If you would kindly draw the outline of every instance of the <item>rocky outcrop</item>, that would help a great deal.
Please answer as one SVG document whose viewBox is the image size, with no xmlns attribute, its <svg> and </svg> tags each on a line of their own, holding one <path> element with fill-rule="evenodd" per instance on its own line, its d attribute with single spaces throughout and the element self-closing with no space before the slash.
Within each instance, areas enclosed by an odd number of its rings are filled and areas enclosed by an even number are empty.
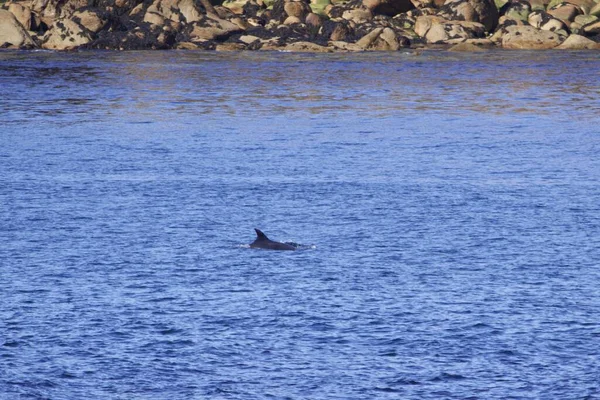
<svg viewBox="0 0 600 400">
<path fill-rule="evenodd" d="M 441 46 L 447 48 L 459 44 L 453 51 L 477 51 L 490 45 L 513 49 L 537 49 L 554 47 L 596 49 L 595 43 L 600 42 L 600 5 L 594 0 L 309 0 L 227 0 L 221 4 L 221 0 L 159 0 L 8 0 L 0 14 L 0 46 L 17 48 L 36 47 L 59 50 L 84 49 L 171 49 L 237 51 L 241 50 L 324 51 L 395 51 L 407 47 Z"/>
<path fill-rule="evenodd" d="M 34 43 L 31 37 L 23 26 L 11 12 L 0 9 L 0 47 L 5 48 L 24 48 L 33 47 Z"/>
</svg>

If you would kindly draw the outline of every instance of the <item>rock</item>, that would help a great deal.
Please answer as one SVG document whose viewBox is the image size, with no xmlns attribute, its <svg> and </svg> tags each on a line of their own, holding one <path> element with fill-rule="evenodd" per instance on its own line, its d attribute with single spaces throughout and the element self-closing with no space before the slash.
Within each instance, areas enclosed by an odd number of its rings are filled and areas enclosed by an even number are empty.
<svg viewBox="0 0 600 400">
<path fill-rule="evenodd" d="M 531 6 L 531 10 L 534 11 L 545 11 L 549 2 L 549 0 L 529 0 L 529 2 Z"/>
<path fill-rule="evenodd" d="M 600 21 L 597 21 L 590 23 L 582 27 L 582 31 L 587 35 L 596 35 L 600 34 Z"/>
<path fill-rule="evenodd" d="M 485 28 L 485 31 L 490 32 L 496 27 L 499 17 L 498 9 L 493 0 L 447 0 L 438 13 L 438 15 L 446 19 L 454 21 L 460 21 L 477 22 L 483 24 Z"/>
<path fill-rule="evenodd" d="M 591 49 L 600 49 L 600 43 L 594 42 L 594 41 L 583 36 L 577 35 L 572 33 L 563 43 L 556 47 L 556 49 L 578 50 Z"/>
<path fill-rule="evenodd" d="M 364 51 L 362 48 L 354 43 L 350 43 L 343 41 L 330 41 L 329 44 L 331 46 L 335 49 L 338 50 L 349 51 L 351 52 Z"/>
<path fill-rule="evenodd" d="M 333 28 L 330 28 L 329 40 L 334 41 L 342 41 L 342 42 L 346 41 L 351 34 L 351 29 L 348 23 L 344 21 L 345 22 L 338 22 L 326 21 L 326 26 L 331 25 L 329 24 L 334 24 Z"/>
<path fill-rule="evenodd" d="M 533 27 L 552 32 L 557 31 L 563 29 L 567 29 L 566 25 L 560 20 L 545 12 L 541 11 L 535 11 L 529 14 L 528 20 L 529 24 Z"/>
<path fill-rule="evenodd" d="M 589 15 L 597 16 L 595 17 L 600 17 L 600 2 L 599 2 L 589 10 Z"/>
<path fill-rule="evenodd" d="M 516 0 L 507 3 L 500 11 L 503 15 L 504 19 L 505 18 L 526 22 L 528 17 L 532 10 L 529 2 L 525 0 Z"/>
<path fill-rule="evenodd" d="M 579 15 L 575 17 L 574 22 L 579 24 L 582 26 L 584 26 L 593 22 L 598 21 L 598 17 L 591 15 Z"/>
<path fill-rule="evenodd" d="M 143 21 L 153 25 L 160 26 L 165 25 L 165 23 L 166 19 L 161 15 L 155 12 L 149 11 L 147 12 L 146 12 L 144 16 Z"/>
<path fill-rule="evenodd" d="M 331 1 L 329 0 L 311 0 L 310 5 L 310 7 L 313 13 L 320 15 L 326 15 L 325 10 L 325 8 L 331 5 Z"/>
<path fill-rule="evenodd" d="M 90 34 L 76 22 L 68 18 L 58 18 L 46 33 L 43 40 L 42 48 L 46 49 L 61 50 L 70 50 L 87 44 L 92 41 Z"/>
<path fill-rule="evenodd" d="M 286 18 L 283 23 L 285 25 L 289 25 L 298 24 L 302 23 L 301 19 L 295 16 L 290 16 Z"/>
<path fill-rule="evenodd" d="M 256 36 L 250 35 L 243 35 L 239 37 L 239 39 L 240 41 L 248 45 L 249 45 L 257 41 L 260 41 L 260 38 Z"/>
<path fill-rule="evenodd" d="M 300 42 L 291 43 L 285 46 L 283 50 L 291 52 L 312 52 L 316 53 L 333 52 L 330 48 L 313 43 L 309 42 L 300 41 Z"/>
<path fill-rule="evenodd" d="M 551 16 L 562 21 L 568 28 L 573 21 L 574 21 L 575 17 L 583 13 L 581 9 L 573 4 L 567 3 L 561 3 L 561 4 L 552 8 L 548 12 Z"/>
<path fill-rule="evenodd" d="M 146 14 L 151 13 L 155 13 L 161 16 L 165 19 L 180 23 L 188 23 L 188 24 L 199 21 L 204 17 L 204 15 L 193 0 L 156 0 L 146 9 Z"/>
<path fill-rule="evenodd" d="M 463 42 L 455 45 L 450 48 L 449 51 L 458 52 L 481 52 L 485 51 L 482 47 L 471 43 Z"/>
<path fill-rule="evenodd" d="M 223 40 L 235 33 L 242 31 L 240 27 L 232 22 L 215 17 L 209 17 L 202 21 L 192 23 L 192 29 L 189 35 L 191 42 L 217 40 Z"/>
<path fill-rule="evenodd" d="M 195 50 L 199 49 L 199 46 L 193 43 L 189 42 L 180 42 L 176 44 L 175 49 L 186 50 Z"/>
<path fill-rule="evenodd" d="M 355 9 L 344 11 L 342 15 L 342 18 L 349 21 L 352 21 L 357 24 L 361 24 L 372 20 L 373 16 L 372 12 L 367 9 L 357 8 L 359 9 Z"/>
<path fill-rule="evenodd" d="M 322 21 L 320 16 L 317 14 L 313 13 L 309 13 L 306 17 L 305 22 L 308 26 L 319 27 L 322 25 Z"/>
<path fill-rule="evenodd" d="M 218 44 L 215 46 L 215 50 L 220 52 L 237 51 L 245 50 L 246 49 L 246 45 L 242 43 L 239 43 L 234 42 L 230 43 L 226 43 Z"/>
<path fill-rule="evenodd" d="M 508 26 L 502 36 L 502 47 L 509 49 L 548 49 L 556 47 L 561 43 L 560 36 L 553 32 L 539 29 L 527 25 L 519 26 Z"/>
<path fill-rule="evenodd" d="M 549 10 L 566 1 L 571 4 L 578 6 L 585 14 L 589 14 L 590 11 L 596 4 L 594 0 L 567 0 L 569 1 L 563 0 L 551 0 L 547 5 L 546 9 Z"/>
<path fill-rule="evenodd" d="M 71 19 L 87 30 L 93 33 L 97 33 L 101 31 L 107 24 L 107 20 L 100 15 L 102 14 L 98 11 L 94 11 L 89 9 L 84 9 L 82 10 L 78 10 L 73 13 Z"/>
<path fill-rule="evenodd" d="M 32 12 L 30 8 L 22 5 L 18 3 L 10 3 L 8 7 L 8 11 L 12 13 L 20 24 L 22 25 L 25 30 L 30 30 L 32 27 Z"/>
<path fill-rule="evenodd" d="M 6 10 L 0 9 L 0 47 L 4 48 L 8 47 L 13 48 L 21 48 L 34 47 L 34 43 L 31 37 L 26 30 L 12 13 Z"/>
<path fill-rule="evenodd" d="M 287 1 L 284 5 L 284 9 L 286 14 L 290 17 L 297 17 L 301 22 L 305 20 L 307 15 L 312 12 L 312 10 L 307 2 L 303 1 Z"/>
<path fill-rule="evenodd" d="M 393 16 L 402 13 L 404 13 L 416 7 L 413 4 L 410 0 L 362 0 L 363 6 L 368 9 L 374 14 L 380 14 L 384 15 Z"/>
<path fill-rule="evenodd" d="M 464 40 L 483 36 L 486 28 L 481 24 L 476 22 L 460 21 L 449 21 L 437 16 L 423 16 L 417 18 L 414 30 L 417 35 L 425 39 L 429 43 L 444 43 L 453 39 L 459 39 Z"/>
</svg>

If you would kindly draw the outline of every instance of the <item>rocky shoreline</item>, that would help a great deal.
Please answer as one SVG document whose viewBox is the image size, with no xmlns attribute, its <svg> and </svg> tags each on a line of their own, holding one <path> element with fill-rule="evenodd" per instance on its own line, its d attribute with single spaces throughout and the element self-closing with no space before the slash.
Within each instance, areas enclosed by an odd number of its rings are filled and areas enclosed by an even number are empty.
<svg viewBox="0 0 600 400">
<path fill-rule="evenodd" d="M 104 49 L 127 50 L 158 49 L 215 50 L 219 51 L 262 50 L 317 52 L 352 51 L 394 51 L 404 48 L 445 47 L 453 50 L 476 51 L 490 46 L 511 49 L 600 49 L 600 3 L 593 0 L 350 0 L 229 0 L 223 2 L 212 0 L 11 0 L 0 4 L 0 48 L 69 50 L 86 49 Z"/>
</svg>

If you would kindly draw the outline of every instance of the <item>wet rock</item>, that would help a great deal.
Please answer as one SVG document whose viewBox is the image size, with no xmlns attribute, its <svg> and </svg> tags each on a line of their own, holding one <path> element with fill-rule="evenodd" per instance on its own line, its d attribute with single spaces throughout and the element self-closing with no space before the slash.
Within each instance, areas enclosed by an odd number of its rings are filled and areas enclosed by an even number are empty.
<svg viewBox="0 0 600 400">
<path fill-rule="evenodd" d="M 218 44 L 215 46 L 215 50 L 220 52 L 237 51 L 245 50 L 247 46 L 246 45 L 242 43 L 238 43 L 234 42 L 235 43 L 226 43 Z"/>
<path fill-rule="evenodd" d="M 508 49 L 550 49 L 558 46 L 561 42 L 560 36 L 556 33 L 545 30 L 538 29 L 534 27 L 526 25 L 520 26 L 508 26 L 502 36 L 501 46 Z"/>
<path fill-rule="evenodd" d="M 368 9 L 374 14 L 381 14 L 391 16 L 406 12 L 416 7 L 414 5 L 410 0 L 362 0 L 363 6 Z"/>
<path fill-rule="evenodd" d="M 558 49 L 574 50 L 595 49 L 600 49 L 600 43 L 595 42 L 592 40 L 582 36 L 575 34 L 571 34 L 563 43 L 556 47 Z"/>
<path fill-rule="evenodd" d="M 449 51 L 456 52 L 482 52 L 486 50 L 481 47 L 472 43 L 462 42 L 452 46 L 449 50 Z"/>
<path fill-rule="evenodd" d="M 490 32 L 496 27 L 499 17 L 498 9 L 493 0 L 447 0 L 441 8 L 438 14 L 448 20 L 477 22 L 484 25 L 485 31 Z"/>
<path fill-rule="evenodd" d="M 176 44 L 175 49 L 184 50 L 195 50 L 199 49 L 199 46 L 198 45 L 191 42 L 180 42 Z"/>
<path fill-rule="evenodd" d="M 351 43 L 343 41 L 331 41 L 330 43 L 329 41 L 329 46 L 335 50 L 342 51 L 350 52 L 354 52 L 365 51 L 362 48 L 354 43 Z"/>
<path fill-rule="evenodd" d="M 332 52 L 332 49 L 327 47 L 323 46 L 310 42 L 301 41 L 292 43 L 285 46 L 283 50 L 291 52 L 304 52 L 319 53 Z"/>
<path fill-rule="evenodd" d="M 15 15 L 8 11 L 0 9 L 0 48 L 26 48 L 35 46 L 31 37 L 27 31 L 16 18 Z"/>
<path fill-rule="evenodd" d="M 541 11 L 534 11 L 529 15 L 528 20 L 529 24 L 533 27 L 552 32 L 557 31 L 563 29 L 567 29 L 566 25 L 560 20 L 545 12 Z"/>
</svg>

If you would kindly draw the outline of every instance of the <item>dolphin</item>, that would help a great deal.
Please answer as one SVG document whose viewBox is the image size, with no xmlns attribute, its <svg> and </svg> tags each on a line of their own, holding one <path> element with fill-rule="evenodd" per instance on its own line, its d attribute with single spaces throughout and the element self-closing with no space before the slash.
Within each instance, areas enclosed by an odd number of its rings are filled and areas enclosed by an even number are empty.
<svg viewBox="0 0 600 400">
<path fill-rule="evenodd" d="M 250 248 L 254 248 L 276 250 L 296 250 L 296 247 L 289 244 L 273 241 L 268 238 L 263 232 L 255 228 L 257 236 L 256 240 L 250 244 Z"/>
</svg>

